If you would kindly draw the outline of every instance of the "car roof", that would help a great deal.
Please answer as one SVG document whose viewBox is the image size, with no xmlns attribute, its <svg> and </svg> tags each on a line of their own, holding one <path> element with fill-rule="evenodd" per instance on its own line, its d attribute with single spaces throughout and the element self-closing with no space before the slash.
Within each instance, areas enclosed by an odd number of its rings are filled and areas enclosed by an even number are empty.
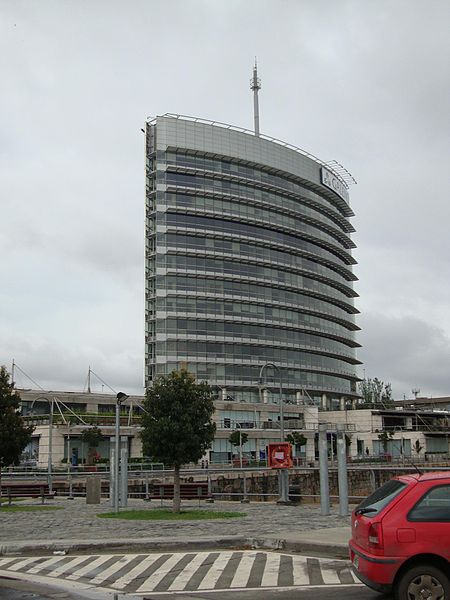
<svg viewBox="0 0 450 600">
<path fill-rule="evenodd" d="M 399 476 L 398 479 L 406 479 L 410 480 L 412 479 L 418 482 L 433 480 L 450 479 L 450 470 L 446 471 L 440 471 L 428 472 L 420 474 L 416 473 L 412 473 L 405 475 Z"/>
</svg>

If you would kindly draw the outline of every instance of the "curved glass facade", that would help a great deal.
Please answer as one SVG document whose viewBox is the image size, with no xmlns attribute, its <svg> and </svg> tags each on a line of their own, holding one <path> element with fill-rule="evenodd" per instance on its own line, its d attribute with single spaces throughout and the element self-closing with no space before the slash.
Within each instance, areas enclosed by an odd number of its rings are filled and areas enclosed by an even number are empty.
<svg viewBox="0 0 450 600">
<path fill-rule="evenodd" d="M 324 166 L 318 161 L 282 144 L 219 125 L 173 116 L 162 116 L 147 122 L 146 254 L 146 385 L 150 385 L 154 377 L 184 367 L 236 400 L 259 401 L 261 392 L 258 388 L 260 368 L 267 362 L 275 363 L 281 370 L 285 399 L 294 401 L 305 392 L 313 399 L 356 396 L 356 332 L 353 283 L 356 279 L 353 273 L 351 210 L 343 194 L 322 183 Z M 278 377 L 267 379 L 269 387 L 278 388 Z"/>
</svg>

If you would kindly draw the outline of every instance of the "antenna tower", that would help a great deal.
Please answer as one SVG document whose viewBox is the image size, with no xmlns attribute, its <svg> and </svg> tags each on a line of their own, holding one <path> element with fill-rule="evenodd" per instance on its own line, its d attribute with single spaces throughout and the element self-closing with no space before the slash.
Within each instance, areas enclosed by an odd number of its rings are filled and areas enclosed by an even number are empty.
<svg viewBox="0 0 450 600">
<path fill-rule="evenodd" d="M 253 90 L 254 106 L 254 122 L 255 136 L 259 137 L 260 133 L 259 124 L 259 109 L 258 92 L 261 88 L 261 81 L 257 75 L 257 62 L 255 56 L 255 64 L 253 68 L 253 76 L 250 81 L 250 89 Z"/>
</svg>

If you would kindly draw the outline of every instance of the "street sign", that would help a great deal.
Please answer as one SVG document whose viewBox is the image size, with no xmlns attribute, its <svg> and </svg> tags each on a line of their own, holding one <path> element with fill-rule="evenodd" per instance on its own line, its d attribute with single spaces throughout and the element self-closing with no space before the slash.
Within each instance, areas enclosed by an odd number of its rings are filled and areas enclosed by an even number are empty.
<svg viewBox="0 0 450 600">
<path fill-rule="evenodd" d="M 268 464 L 270 468 L 284 469 L 289 468 L 293 466 L 292 453 L 292 444 L 285 442 L 281 442 L 279 443 L 270 443 L 268 446 Z"/>
</svg>

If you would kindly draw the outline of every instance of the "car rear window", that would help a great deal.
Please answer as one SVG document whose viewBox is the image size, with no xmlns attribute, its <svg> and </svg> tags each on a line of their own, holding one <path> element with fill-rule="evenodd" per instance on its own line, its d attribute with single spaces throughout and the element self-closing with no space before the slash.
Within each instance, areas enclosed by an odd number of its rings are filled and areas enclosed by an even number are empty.
<svg viewBox="0 0 450 600">
<path fill-rule="evenodd" d="M 401 491 L 405 488 L 407 484 L 398 480 L 390 480 L 370 495 L 360 503 L 356 510 L 367 509 L 374 509 L 369 511 L 362 511 L 371 517 L 378 515 L 383 509 L 391 503 L 393 499 L 399 495 Z"/>
</svg>

